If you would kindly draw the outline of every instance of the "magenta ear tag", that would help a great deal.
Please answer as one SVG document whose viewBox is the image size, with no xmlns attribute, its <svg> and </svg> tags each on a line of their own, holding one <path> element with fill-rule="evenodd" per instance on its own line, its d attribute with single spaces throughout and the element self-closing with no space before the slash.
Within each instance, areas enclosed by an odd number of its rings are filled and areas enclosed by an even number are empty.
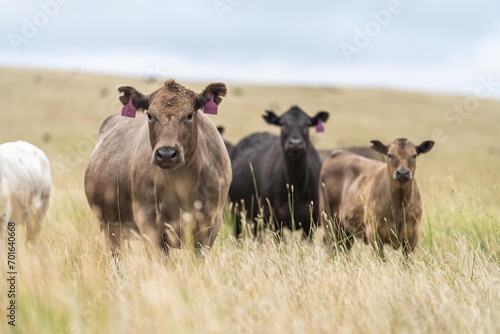
<svg viewBox="0 0 500 334">
<path fill-rule="evenodd" d="M 321 133 L 319 132 L 324 132 L 324 125 L 321 119 L 319 119 L 316 126 L 316 132 Z"/>
<path fill-rule="evenodd" d="M 133 106 L 131 97 L 129 97 L 129 100 L 127 104 L 122 107 L 121 116 L 135 118 L 136 113 L 137 111 L 135 107 Z"/>
<path fill-rule="evenodd" d="M 214 101 L 214 96 L 212 93 L 210 100 L 205 104 L 203 108 L 203 112 L 206 114 L 217 115 L 218 111 L 218 106 Z"/>
</svg>

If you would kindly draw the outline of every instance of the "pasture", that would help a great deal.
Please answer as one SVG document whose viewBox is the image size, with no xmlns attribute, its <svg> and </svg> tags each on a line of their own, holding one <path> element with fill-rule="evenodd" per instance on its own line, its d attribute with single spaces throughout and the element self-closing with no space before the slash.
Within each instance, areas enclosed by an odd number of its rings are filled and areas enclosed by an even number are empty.
<svg viewBox="0 0 500 334">
<path fill-rule="evenodd" d="M 374 139 L 387 143 L 399 137 L 406 137 L 414 142 L 432 139 L 437 143 L 431 152 L 418 158 L 416 175 L 424 204 L 421 238 L 411 265 L 403 263 L 401 252 L 387 249 L 387 261 L 378 260 L 371 249 L 358 241 L 349 256 L 331 257 L 317 238 L 307 243 L 292 235 L 284 243 L 275 243 L 269 235 L 260 242 L 246 239 L 238 243 L 230 236 L 233 232 L 229 211 L 213 248 L 201 259 L 189 251 L 173 250 L 166 266 L 149 261 L 140 242 L 129 242 L 118 273 L 105 249 L 97 220 L 90 211 L 83 190 L 83 174 L 102 119 L 121 110 L 116 87 L 123 84 L 132 85 L 146 94 L 159 87 L 163 81 L 86 74 L 0 68 L 0 142 L 23 139 L 41 148 L 47 155 L 52 165 L 53 188 L 49 210 L 36 247 L 30 250 L 24 243 L 24 229 L 17 228 L 16 327 L 9 326 L 6 309 L 9 305 L 6 254 L 0 255 L 2 278 L 0 283 L 1 333 L 364 333 L 368 332 L 399 333 L 500 333 L 500 177 L 500 146 L 499 141 L 500 101 L 481 100 L 471 107 L 463 96 L 447 96 L 378 89 L 239 85 L 228 82 L 228 94 L 221 104 L 218 116 L 211 116 L 214 123 L 225 127 L 225 139 L 234 143 L 251 132 L 265 130 L 276 132 L 277 128 L 265 124 L 261 116 L 267 108 L 280 114 L 296 103 L 311 116 L 322 110 L 331 112 L 323 134 L 311 133 L 311 140 L 318 149 L 367 144 Z M 208 82 L 190 83 L 178 81 L 199 93 Z"/>
</svg>

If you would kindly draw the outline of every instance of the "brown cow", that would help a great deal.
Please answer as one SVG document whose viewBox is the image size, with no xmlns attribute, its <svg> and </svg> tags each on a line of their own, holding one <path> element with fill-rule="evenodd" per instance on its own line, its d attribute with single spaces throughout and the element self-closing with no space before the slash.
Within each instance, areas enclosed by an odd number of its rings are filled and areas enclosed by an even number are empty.
<svg viewBox="0 0 500 334">
<path fill-rule="evenodd" d="M 395 248 L 402 248 L 406 257 L 415 250 L 419 237 L 419 224 L 421 219 L 422 207 L 419 190 L 414 177 L 416 166 L 416 157 L 420 154 L 430 151 L 434 145 L 434 141 L 425 141 L 417 147 L 406 139 L 397 139 L 387 147 L 379 141 L 371 141 L 373 149 L 387 157 L 386 163 L 368 159 L 346 151 L 336 151 L 323 165 L 320 176 L 320 194 L 321 224 L 325 227 L 327 238 L 332 238 L 343 248 L 349 250 L 353 243 L 355 237 L 363 238 L 364 242 L 370 244 L 380 257 L 384 257 L 383 244 L 390 244 Z"/>
<path fill-rule="evenodd" d="M 125 106 L 130 101 L 136 109 L 146 111 L 135 118 L 126 118 L 117 114 L 110 116 L 103 121 L 96 145 L 85 173 L 85 191 L 89 204 L 101 223 L 101 228 L 107 236 L 112 254 L 116 255 L 120 248 L 122 236 L 128 238 L 134 235 L 140 235 L 147 241 L 148 251 L 157 258 L 160 249 L 167 255 L 170 247 L 179 248 L 188 241 L 194 241 L 196 247 L 212 246 L 220 228 L 223 210 L 232 176 L 230 161 L 222 139 L 212 121 L 199 110 L 213 97 L 214 103 L 219 104 L 227 91 L 224 83 L 211 83 L 198 95 L 170 79 L 160 88 L 148 95 L 144 95 L 132 87 L 124 86 L 117 88 L 122 94 L 120 100 Z"/>
</svg>

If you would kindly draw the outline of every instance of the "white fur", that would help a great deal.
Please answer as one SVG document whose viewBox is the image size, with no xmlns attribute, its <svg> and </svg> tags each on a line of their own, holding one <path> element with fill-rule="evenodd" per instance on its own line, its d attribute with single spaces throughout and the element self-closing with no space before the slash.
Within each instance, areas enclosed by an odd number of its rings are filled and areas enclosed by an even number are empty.
<svg viewBox="0 0 500 334">
<path fill-rule="evenodd" d="M 50 165 L 47 157 L 40 149 L 24 141 L 17 141 L 0 145 L 0 246 L 6 238 L 5 232 L 8 221 L 16 223 L 16 234 L 19 235 L 19 226 L 26 223 L 26 241 L 35 242 L 40 231 L 44 217 L 48 207 L 51 189 L 51 180 Z"/>
</svg>

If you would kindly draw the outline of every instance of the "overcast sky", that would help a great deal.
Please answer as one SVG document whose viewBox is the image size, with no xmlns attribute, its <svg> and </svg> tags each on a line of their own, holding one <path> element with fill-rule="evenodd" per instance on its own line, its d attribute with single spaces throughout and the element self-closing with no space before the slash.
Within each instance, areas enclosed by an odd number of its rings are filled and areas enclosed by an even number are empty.
<svg viewBox="0 0 500 334">
<path fill-rule="evenodd" d="M 41 67 L 141 76 L 171 77 L 181 80 L 223 80 L 234 82 L 383 87 L 473 95 L 485 79 L 492 97 L 500 98 L 500 1 L 496 0 L 388 0 L 341 1 L 187 0 L 127 0 L 115 1 L 51 0 L 1 0 L 0 5 L 0 66 L 18 66 Z"/>
</svg>

